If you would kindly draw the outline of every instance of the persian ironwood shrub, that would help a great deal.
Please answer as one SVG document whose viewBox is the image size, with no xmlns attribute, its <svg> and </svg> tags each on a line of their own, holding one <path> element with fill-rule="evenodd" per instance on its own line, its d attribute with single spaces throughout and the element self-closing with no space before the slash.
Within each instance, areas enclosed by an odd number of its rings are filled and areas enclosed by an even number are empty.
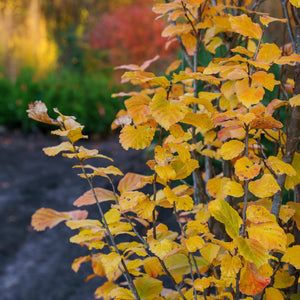
<svg viewBox="0 0 300 300">
<path fill-rule="evenodd" d="M 262 1 L 239 1 L 175 0 L 155 4 L 152 11 L 167 18 L 169 23 L 162 32 L 163 36 L 176 39 L 182 51 L 182 60 L 173 62 L 166 71 L 166 76 L 158 76 L 145 70 L 154 59 L 141 64 L 122 66 L 126 71 L 121 80 L 140 87 L 129 93 L 125 103 L 126 109 L 119 112 L 112 126 L 121 126 L 120 142 L 124 149 L 144 149 L 154 144 L 154 157 L 146 163 L 152 175 L 128 173 L 124 175 L 116 166 L 97 167 L 86 162 L 88 158 L 111 159 L 100 154 L 96 149 L 90 150 L 77 145 L 78 140 L 87 137 L 82 134 L 83 126 L 72 117 L 63 115 L 56 109 L 59 118 L 53 120 L 48 116 L 46 106 L 40 102 L 32 103 L 28 111 L 31 118 L 60 127 L 52 133 L 69 138 L 56 146 L 43 149 L 46 154 L 52 156 L 62 152 L 64 156 L 77 159 L 81 177 L 88 181 L 90 189 L 73 203 L 78 207 L 94 204 L 99 213 L 99 220 L 89 219 L 86 210 L 58 212 L 48 208 L 41 208 L 32 216 L 32 225 L 38 231 L 63 222 L 77 233 L 69 241 L 88 247 L 90 254 L 75 259 L 72 267 L 76 272 L 82 263 L 91 261 L 94 276 L 106 277 L 107 281 L 95 291 L 96 298 L 115 299 L 297 299 L 300 262 L 299 250 L 300 208 L 298 187 L 300 170 L 298 149 L 300 126 L 300 50 L 299 1 L 282 2 L 286 19 L 278 19 L 256 11 Z M 272 22 L 280 22 L 289 32 L 292 51 L 288 54 L 276 44 L 264 42 L 264 34 Z M 171 231 L 158 217 L 160 207 L 172 209 L 180 232 Z M 111 190 L 93 186 L 93 179 L 98 176 L 105 177 L 111 184 Z M 130 242 L 118 242 L 119 235 L 129 235 L 135 238 Z M 276 64 L 282 74 L 277 79 L 269 69 Z M 265 97 L 267 91 L 275 91 L 278 96 L 274 100 Z M 123 176 L 118 185 L 114 186 L 111 178 L 116 175 Z M 104 212 L 101 203 L 111 201 L 111 208 Z M 142 187 L 151 184 L 152 192 L 144 193 Z M 172 288 L 166 288 L 163 281 L 168 276 Z M 283 198 L 285 192 L 293 191 L 293 197 Z M 137 230 L 137 224 L 146 227 L 142 232 Z M 205 53 L 207 61 L 200 59 L 200 53 Z M 283 120 L 280 112 L 285 112 L 288 118 Z M 292 16 L 296 25 L 292 27 Z"/>
</svg>

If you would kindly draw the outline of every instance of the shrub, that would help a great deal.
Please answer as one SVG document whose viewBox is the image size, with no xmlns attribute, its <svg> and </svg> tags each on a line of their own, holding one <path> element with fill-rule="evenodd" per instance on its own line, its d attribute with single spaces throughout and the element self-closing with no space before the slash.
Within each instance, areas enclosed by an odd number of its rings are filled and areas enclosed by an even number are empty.
<svg viewBox="0 0 300 300">
<path fill-rule="evenodd" d="M 55 120 L 48 117 L 46 105 L 38 101 L 30 105 L 29 116 L 37 120 L 59 126 L 55 134 L 69 137 L 69 141 L 43 150 L 48 155 L 53 156 L 61 152 L 69 158 L 77 158 L 82 177 L 89 181 L 90 189 L 73 203 L 77 207 L 96 204 L 100 220 L 88 219 L 86 210 L 60 212 L 47 208 L 40 209 L 32 216 L 32 225 L 37 231 L 64 222 L 69 228 L 80 231 L 69 241 L 88 247 L 91 253 L 75 260 L 72 267 L 76 272 L 82 263 L 91 261 L 94 275 L 106 277 L 107 281 L 95 291 L 96 298 L 117 299 L 296 299 L 299 273 L 299 206 L 297 199 L 300 167 L 298 150 L 300 126 L 299 118 L 300 110 L 299 94 L 300 84 L 300 27 L 296 26 L 293 36 L 291 23 L 287 23 L 294 54 L 285 54 L 276 44 L 263 42 L 263 35 L 271 23 L 287 21 L 254 13 L 261 1 L 255 1 L 250 9 L 246 7 L 252 1 L 239 1 L 240 6 L 233 5 L 232 1 L 198 1 L 186 0 L 155 4 L 154 11 L 173 21 L 163 31 L 164 36 L 177 37 L 183 53 L 182 63 L 176 61 L 165 72 L 171 76 L 158 76 L 145 70 L 150 61 L 140 66 L 122 66 L 129 69 L 121 79 L 140 86 L 140 91 L 133 91 L 125 102 L 126 109 L 118 114 L 113 126 L 121 125 L 120 142 L 124 149 L 144 149 L 150 147 L 156 136 L 154 157 L 147 162 L 151 175 L 124 173 L 115 166 L 98 167 L 85 163 L 90 157 L 111 160 L 96 151 L 77 146 L 77 141 L 82 138 L 82 126 L 72 118 L 61 114 Z M 172 231 L 157 217 L 162 208 L 172 209 L 178 231 Z M 105 177 L 111 184 L 111 190 L 93 186 L 93 179 L 97 176 Z M 200 45 L 212 59 L 203 65 L 198 58 Z M 277 91 L 278 99 L 265 99 L 265 90 L 273 91 L 276 85 L 280 87 Z M 295 189 L 294 199 L 283 204 L 283 192 Z M 281 71 L 279 82 L 269 70 L 272 65 L 278 65 Z M 298 1 L 291 1 L 289 8 L 295 10 L 293 16 L 300 16 Z M 286 65 L 294 66 L 294 81 L 287 76 Z M 283 125 L 280 118 L 280 110 L 286 110 L 288 118 Z M 113 184 L 111 177 L 117 175 L 123 176 L 116 188 Z M 135 241 L 120 242 L 119 236 L 133 236 Z M 110 209 L 104 212 L 101 203 L 111 201 Z M 147 194 L 141 189 L 149 183 L 153 190 Z M 267 153 L 264 143 L 267 139 L 272 146 Z M 166 277 L 172 288 L 165 288 Z M 205 160 L 203 166 L 198 165 L 201 157 Z M 144 230 L 138 231 L 138 224 L 144 225 Z M 216 57 L 217 49 L 222 57 Z M 216 166 L 213 161 L 220 161 Z"/>
</svg>

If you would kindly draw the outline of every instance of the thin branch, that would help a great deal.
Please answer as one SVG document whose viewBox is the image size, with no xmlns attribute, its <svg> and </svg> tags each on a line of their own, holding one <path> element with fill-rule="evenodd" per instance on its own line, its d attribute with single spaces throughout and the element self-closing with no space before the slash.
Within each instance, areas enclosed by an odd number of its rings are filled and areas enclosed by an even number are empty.
<svg viewBox="0 0 300 300">
<path fill-rule="evenodd" d="M 295 41 L 293 33 L 291 26 L 291 24 L 289 16 L 287 9 L 287 5 L 289 1 L 287 0 L 280 0 L 283 11 L 284 17 L 288 20 L 287 23 L 287 27 L 290 39 L 292 44 L 293 51 L 295 54 L 296 48 Z"/>
</svg>

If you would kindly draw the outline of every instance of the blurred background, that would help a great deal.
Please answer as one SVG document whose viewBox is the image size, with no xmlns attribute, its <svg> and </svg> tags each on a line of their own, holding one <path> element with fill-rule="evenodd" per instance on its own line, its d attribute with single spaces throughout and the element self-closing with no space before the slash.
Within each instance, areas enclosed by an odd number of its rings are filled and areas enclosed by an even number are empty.
<svg viewBox="0 0 300 300">
<path fill-rule="evenodd" d="M 158 54 L 164 59 L 173 51 L 164 49 L 165 39 L 160 36 L 164 25 L 162 20 L 157 20 L 153 22 L 156 16 L 152 12 L 152 0 L 40 0 L 0 0 L 0 127 L 19 128 L 26 131 L 32 131 L 38 126 L 36 122 L 29 120 L 25 112 L 30 101 L 41 100 L 46 103 L 49 108 L 58 107 L 62 113 L 74 115 L 86 126 L 86 133 L 97 132 L 107 132 L 115 114 L 122 106 L 122 101 L 109 96 L 118 89 L 120 73 L 113 71 L 113 67 L 123 64 L 133 63 L 140 64 Z"/>
</svg>

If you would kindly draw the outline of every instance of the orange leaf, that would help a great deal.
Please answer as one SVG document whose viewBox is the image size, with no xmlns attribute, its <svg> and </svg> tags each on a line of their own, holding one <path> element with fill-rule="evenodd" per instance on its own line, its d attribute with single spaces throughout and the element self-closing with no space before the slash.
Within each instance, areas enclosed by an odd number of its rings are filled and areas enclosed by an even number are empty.
<svg viewBox="0 0 300 300">
<path fill-rule="evenodd" d="M 276 192 L 280 190 L 280 188 L 273 176 L 270 174 L 264 174 L 260 179 L 253 181 L 252 180 L 249 184 L 249 191 L 253 194 L 259 198 L 264 198 L 273 196 Z"/>
<path fill-rule="evenodd" d="M 265 265 L 258 269 L 255 265 L 254 263 L 246 262 L 244 267 L 241 269 L 240 284 L 240 289 L 243 294 L 250 295 L 255 295 L 261 293 L 264 289 L 271 281 L 271 280 L 268 268 L 269 266 L 266 269 Z"/>
<path fill-rule="evenodd" d="M 277 45 L 273 43 L 271 44 L 266 43 L 262 45 L 258 53 L 257 57 L 257 61 L 262 62 L 267 64 L 271 64 L 277 59 L 281 57 L 281 51 Z"/>
<path fill-rule="evenodd" d="M 273 91 L 275 85 L 280 84 L 280 81 L 275 80 L 275 75 L 272 73 L 268 73 L 264 71 L 256 71 L 251 77 L 253 81 L 254 84 L 258 84 L 262 86 L 270 91 Z"/>
<path fill-rule="evenodd" d="M 236 140 L 231 140 L 222 145 L 222 146 L 220 150 L 220 153 L 223 159 L 226 160 L 230 160 L 240 155 L 245 148 L 245 144 L 243 142 Z"/>
<path fill-rule="evenodd" d="M 287 22 L 287 19 L 280 19 L 271 17 L 267 15 L 264 15 L 260 17 L 260 22 L 264 25 L 268 27 L 268 25 L 272 22 L 278 21 L 283 23 Z"/>
<path fill-rule="evenodd" d="M 144 267 L 145 271 L 148 275 L 152 277 L 156 277 L 161 274 L 162 270 L 162 267 L 157 257 L 146 257 L 144 260 Z"/>
<path fill-rule="evenodd" d="M 163 127 L 168 130 L 171 125 L 175 124 L 184 118 L 184 117 L 187 112 L 187 107 L 182 103 L 178 101 L 170 101 L 166 99 L 166 98 L 159 94 L 155 94 L 150 105 L 150 111 L 155 120 Z"/>
<path fill-rule="evenodd" d="M 151 143 L 155 133 L 155 129 L 151 128 L 148 127 L 150 126 L 139 126 L 135 127 L 130 125 L 126 125 L 121 131 L 120 136 L 120 142 L 122 146 L 127 151 L 130 147 L 137 150 L 139 149 L 143 149 L 150 146 Z"/>
<path fill-rule="evenodd" d="M 46 208 L 42 208 L 38 210 L 37 210 L 32 217 L 31 225 L 32 225 L 35 230 L 40 231 L 45 230 L 47 227 L 52 228 L 58 224 L 64 221 L 69 220 L 79 220 L 86 219 L 89 213 L 85 210 L 76 210 L 68 212 L 58 212 L 52 209 Z"/>
<path fill-rule="evenodd" d="M 91 205 L 96 203 L 96 199 L 95 198 L 92 190 L 90 190 L 86 192 L 76 200 L 73 204 L 78 207 L 84 206 L 87 205 Z M 115 201 L 114 193 L 111 191 L 101 188 L 94 188 L 94 191 L 97 198 L 99 202 L 111 201 Z"/>
<path fill-rule="evenodd" d="M 128 172 L 120 181 L 117 188 L 120 192 L 121 194 L 125 192 L 133 191 L 139 189 L 143 187 L 147 184 L 152 182 L 152 178 L 151 176 L 147 176 L 134 173 Z"/>
<path fill-rule="evenodd" d="M 250 129 L 274 129 L 274 128 L 278 129 L 283 127 L 283 124 L 279 121 L 270 116 L 265 116 L 265 117 L 254 119 L 250 124 Z"/>
<path fill-rule="evenodd" d="M 91 260 L 91 256 L 90 255 L 86 255 L 88 256 L 79 257 L 74 260 L 71 267 L 73 270 L 73 271 L 77 273 L 80 267 L 83 262 L 86 262 Z"/>
<path fill-rule="evenodd" d="M 260 39 L 262 35 L 262 31 L 261 27 L 257 24 L 253 23 L 251 19 L 245 14 L 243 14 L 243 15 L 235 17 L 234 17 L 230 15 L 229 19 L 233 30 L 236 32 L 248 37 L 257 39 L 259 40 Z"/>
<path fill-rule="evenodd" d="M 259 174 L 261 167 L 260 165 L 254 165 L 252 161 L 248 158 L 247 157 L 243 157 L 239 159 L 236 162 L 234 166 L 235 170 L 235 174 L 239 177 L 240 180 L 247 180 L 251 179 L 255 177 Z"/>
</svg>

